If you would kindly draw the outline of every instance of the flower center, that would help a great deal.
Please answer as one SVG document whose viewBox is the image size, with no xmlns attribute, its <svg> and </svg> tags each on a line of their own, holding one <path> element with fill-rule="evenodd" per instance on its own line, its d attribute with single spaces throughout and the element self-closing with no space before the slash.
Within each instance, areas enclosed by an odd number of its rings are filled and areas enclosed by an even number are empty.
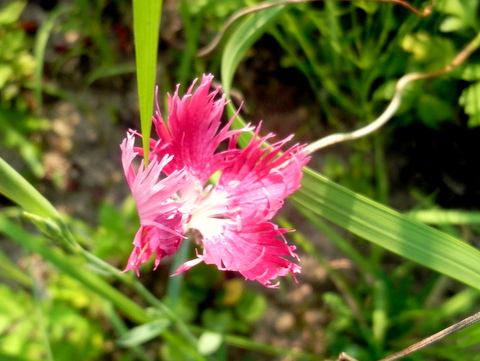
<svg viewBox="0 0 480 361">
<path fill-rule="evenodd" d="M 184 203 L 180 210 L 183 213 L 187 215 L 187 230 L 192 229 L 199 231 L 203 238 L 210 238 L 222 233 L 224 225 L 235 223 L 229 214 L 228 205 L 228 194 L 223 191 L 218 191 L 211 185 L 203 187 L 198 179 L 190 175 L 190 179 L 180 191 L 180 198 Z"/>
</svg>

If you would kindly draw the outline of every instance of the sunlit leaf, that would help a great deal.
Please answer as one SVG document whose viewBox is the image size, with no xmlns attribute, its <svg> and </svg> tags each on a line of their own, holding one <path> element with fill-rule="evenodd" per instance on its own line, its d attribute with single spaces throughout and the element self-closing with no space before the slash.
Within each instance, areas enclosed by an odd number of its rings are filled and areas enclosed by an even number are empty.
<svg viewBox="0 0 480 361">
<path fill-rule="evenodd" d="M 480 290 L 480 251 L 469 245 L 457 239 L 437 230 L 415 221 L 391 209 L 363 196 L 334 183 L 307 167 L 301 189 L 295 193 L 292 197 L 296 206 L 325 218 L 359 236 L 392 252 L 457 280 Z"/>
</svg>

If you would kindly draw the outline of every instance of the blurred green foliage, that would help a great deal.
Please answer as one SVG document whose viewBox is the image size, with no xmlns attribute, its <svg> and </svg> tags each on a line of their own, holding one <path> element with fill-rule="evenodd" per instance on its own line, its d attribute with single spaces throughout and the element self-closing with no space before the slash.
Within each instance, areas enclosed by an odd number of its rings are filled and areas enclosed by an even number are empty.
<svg viewBox="0 0 480 361">
<path fill-rule="evenodd" d="M 36 116 L 32 104 L 32 97 L 28 89 L 32 80 L 36 62 L 32 52 L 33 40 L 21 26 L 19 19 L 26 5 L 26 1 L 11 1 L 3 5 L 0 9 L 0 130 L 1 144 L 6 147 L 17 149 L 32 172 L 37 177 L 43 176 L 44 171 L 41 162 L 41 151 L 38 139 L 35 139 L 35 135 L 48 129 L 50 124 L 46 119 Z"/>
<path fill-rule="evenodd" d="M 1 95 L 0 99 L 2 108 L 24 110 L 28 109 L 27 100 L 20 96 L 22 89 L 31 78 L 35 66 L 35 62 L 31 53 L 32 39 L 27 36 L 26 32 L 18 23 L 19 18 L 26 4 L 24 1 L 13 1 L 0 9 L 0 87 Z"/>
</svg>

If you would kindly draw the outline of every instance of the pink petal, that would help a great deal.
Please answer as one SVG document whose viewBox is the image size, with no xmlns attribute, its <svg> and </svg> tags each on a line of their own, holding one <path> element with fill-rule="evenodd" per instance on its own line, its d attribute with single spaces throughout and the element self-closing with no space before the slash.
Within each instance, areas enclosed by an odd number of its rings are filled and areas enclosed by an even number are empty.
<svg viewBox="0 0 480 361">
<path fill-rule="evenodd" d="M 172 198 L 181 188 L 189 184 L 192 180 L 187 177 L 185 170 L 175 171 L 164 179 L 160 179 L 161 172 L 171 160 L 172 156 L 166 156 L 160 161 L 152 160 L 146 169 L 142 159 L 136 173 L 132 164 L 138 153 L 134 151 L 134 134 L 128 133 L 126 138 L 121 144 L 123 168 L 133 196 L 136 202 L 141 226 L 134 239 L 134 249 L 129 259 L 128 264 L 125 270 L 138 269 L 139 265 L 147 261 L 156 252 L 155 268 L 159 263 L 162 257 L 175 253 L 179 246 L 185 231 L 186 216 L 179 209 L 184 203 L 176 201 Z"/>
<path fill-rule="evenodd" d="M 183 238 L 181 235 L 173 235 L 169 232 L 165 232 L 163 229 L 152 226 L 141 226 L 134 239 L 134 249 L 131 254 L 127 263 L 127 265 L 123 272 L 134 270 L 139 274 L 139 266 L 149 260 L 154 253 L 155 255 L 154 269 L 156 269 L 160 263 L 160 261 L 163 257 L 174 254 L 178 249 Z"/>
<path fill-rule="evenodd" d="M 237 154 L 234 162 L 223 171 L 216 189 L 220 191 L 226 191 L 229 195 L 229 210 L 240 210 L 240 218 L 247 219 L 249 223 L 269 221 L 283 205 L 285 198 L 299 188 L 302 177 L 302 168 L 310 159 L 301 145 L 295 145 L 281 154 L 281 148 L 292 137 L 290 137 L 262 149 L 262 143 L 271 138 L 273 134 L 257 139 L 260 125 L 248 146 Z M 230 146 L 236 146 L 235 138 Z"/>
<path fill-rule="evenodd" d="M 197 264 L 202 260 L 207 264 L 215 264 L 219 270 L 239 271 L 246 279 L 255 280 L 267 287 L 273 288 L 278 286 L 278 282 L 273 285 L 271 281 L 279 277 L 300 272 L 300 267 L 283 256 L 299 258 L 294 252 L 295 246 L 289 246 L 283 241 L 276 238 L 288 231 L 284 229 L 280 229 L 272 223 L 260 223 L 242 227 L 240 231 L 234 226 L 226 226 L 224 234 L 208 239 L 203 239 L 204 252 L 197 259 L 187 262 L 178 269 L 176 274 L 184 271 Z"/>
<path fill-rule="evenodd" d="M 178 87 L 173 96 L 169 98 L 169 108 L 167 126 L 164 122 L 157 102 L 157 110 L 153 120 L 156 131 L 160 140 L 151 152 L 162 158 L 167 154 L 175 155 L 173 160 L 166 165 L 164 171 L 169 174 L 176 170 L 186 167 L 192 175 L 198 178 L 204 184 L 210 178 L 212 174 L 221 169 L 228 163 L 226 159 L 231 159 L 236 150 L 228 150 L 221 152 L 216 152 L 221 142 L 249 129 L 237 130 L 228 130 L 233 122 L 234 117 L 222 128 L 220 128 L 223 111 L 226 104 L 225 96 L 215 100 L 219 93 L 220 87 L 210 93 L 213 75 L 204 75 L 200 84 L 197 89 L 193 91 L 194 82 L 187 92 L 181 99 L 178 95 Z"/>
</svg>

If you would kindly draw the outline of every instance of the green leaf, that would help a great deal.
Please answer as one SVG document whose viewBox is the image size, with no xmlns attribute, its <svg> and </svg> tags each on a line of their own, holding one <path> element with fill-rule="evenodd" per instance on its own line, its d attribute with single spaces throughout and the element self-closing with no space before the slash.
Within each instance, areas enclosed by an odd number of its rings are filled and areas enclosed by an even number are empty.
<svg viewBox="0 0 480 361">
<path fill-rule="evenodd" d="M 133 0 L 133 11 L 134 33 L 138 90 L 139 98 L 139 106 L 141 122 L 141 129 L 144 152 L 145 164 L 148 160 L 149 148 L 149 142 L 151 130 L 151 119 L 153 107 L 157 60 L 158 42 L 160 30 L 160 23 L 162 7 L 162 0 Z"/>
<path fill-rule="evenodd" d="M 459 104 L 464 107 L 464 112 L 470 116 L 468 124 L 470 128 L 480 125 L 478 122 L 480 119 L 480 81 L 467 87 L 463 90 L 461 95 L 459 99 Z"/>
<path fill-rule="evenodd" d="M 132 329 L 128 332 L 122 335 L 117 341 L 118 344 L 123 347 L 130 347 L 137 346 L 149 341 L 158 336 L 170 326 L 170 322 L 165 319 L 159 319 L 136 327 Z"/>
<path fill-rule="evenodd" d="M 224 92 L 229 95 L 234 75 L 238 65 L 243 58 L 246 52 L 250 47 L 264 32 L 266 27 L 278 16 L 285 6 L 281 5 L 261 11 L 255 13 L 245 17 L 235 29 L 233 33 L 229 37 L 224 49 L 221 62 L 221 75 Z"/>
<path fill-rule="evenodd" d="M 453 16 L 449 16 L 441 23 L 439 29 L 443 32 L 453 32 L 461 30 L 466 28 L 467 24 L 461 19 L 457 17 Z"/>
<path fill-rule="evenodd" d="M 361 237 L 390 251 L 457 280 L 480 290 L 480 251 L 469 245 L 453 237 L 415 221 L 389 208 L 340 186 L 334 183 L 312 170 L 306 167 L 302 187 L 292 197 L 296 206 L 315 215 L 323 217 Z"/>
<path fill-rule="evenodd" d="M 26 1 L 12 1 L 0 9 L 0 25 L 6 25 L 15 23 L 19 18 L 25 7 L 27 3 Z"/>
<path fill-rule="evenodd" d="M 452 15 L 458 18 L 460 22 L 464 24 L 463 28 L 470 27 L 475 29 L 478 25 L 478 20 L 477 11 L 479 4 L 478 0 L 441 0 L 436 4 L 436 8 L 440 12 Z M 444 31 L 443 29 L 440 30 Z"/>
<path fill-rule="evenodd" d="M 465 65 L 464 69 L 461 75 L 461 79 L 469 81 L 475 81 L 480 80 L 480 64 L 468 64 L 466 65 Z"/>
<path fill-rule="evenodd" d="M 437 9 L 441 12 L 447 14 L 455 15 L 461 17 L 464 15 L 465 11 L 464 7 L 461 0 L 441 0 L 435 5 L 437 5 Z"/>
<path fill-rule="evenodd" d="M 281 12 L 285 6 L 280 5 L 250 15 L 239 21 L 239 24 L 231 34 L 228 39 L 222 54 L 221 67 L 221 75 L 223 91 L 229 96 L 234 76 L 238 65 L 242 60 L 245 54 L 250 47 L 265 31 L 267 27 Z M 245 146 L 251 138 L 251 135 L 244 133 L 240 135 L 238 142 L 240 146 Z M 245 126 L 245 123 L 240 116 L 237 116 L 232 126 L 234 128 L 241 128 Z M 229 116 L 233 116 L 237 111 L 232 103 L 228 103 L 226 108 Z"/>
</svg>

